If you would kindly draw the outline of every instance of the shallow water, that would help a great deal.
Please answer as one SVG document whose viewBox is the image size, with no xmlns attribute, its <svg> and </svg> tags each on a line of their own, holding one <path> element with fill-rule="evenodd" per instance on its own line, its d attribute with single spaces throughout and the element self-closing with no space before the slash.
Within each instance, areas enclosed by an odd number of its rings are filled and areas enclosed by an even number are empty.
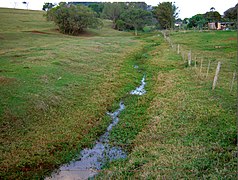
<svg viewBox="0 0 238 180">
<path fill-rule="evenodd" d="M 61 166 L 60 169 L 55 172 L 49 177 L 45 178 L 45 180 L 80 180 L 87 179 L 96 175 L 103 166 L 106 163 L 117 159 L 126 158 L 126 154 L 122 148 L 118 147 L 110 146 L 109 143 L 109 133 L 112 129 L 112 128 L 118 124 L 119 120 L 118 116 L 119 116 L 121 112 L 125 109 L 125 106 L 121 100 L 118 106 L 120 106 L 115 112 L 111 113 L 107 113 L 112 119 L 112 123 L 107 127 L 107 131 L 103 134 L 91 149 L 87 148 L 81 151 L 79 158 L 76 159 L 67 164 Z M 141 81 L 141 85 L 134 90 L 130 92 L 130 94 L 137 95 L 142 95 L 146 93 L 144 89 L 145 85 L 145 75 Z"/>
<path fill-rule="evenodd" d="M 141 85 L 134 90 L 131 91 L 130 94 L 135 95 L 142 95 L 146 93 L 146 90 L 144 89 L 146 84 L 145 81 L 145 75 L 144 75 L 141 81 Z"/>
</svg>

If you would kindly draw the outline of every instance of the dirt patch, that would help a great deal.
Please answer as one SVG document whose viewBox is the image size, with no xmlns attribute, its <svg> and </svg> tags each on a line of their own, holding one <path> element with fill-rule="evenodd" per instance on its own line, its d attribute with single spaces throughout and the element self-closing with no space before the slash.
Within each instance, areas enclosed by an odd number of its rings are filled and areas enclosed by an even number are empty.
<svg viewBox="0 0 238 180">
<path fill-rule="evenodd" d="M 226 40 L 228 41 L 237 41 L 237 38 L 235 37 L 231 37 Z"/>
<path fill-rule="evenodd" d="M 75 36 L 82 37 L 93 37 L 99 35 L 97 33 L 86 31 L 82 31 L 84 32 L 81 32 L 77 35 Z"/>
<path fill-rule="evenodd" d="M 14 78 L 9 78 L 1 76 L 0 77 L 0 85 L 3 85 L 15 82 L 17 80 Z"/>
<path fill-rule="evenodd" d="M 45 32 L 34 30 L 30 31 L 23 31 L 26 32 L 30 32 L 34 34 L 52 34 L 50 33 Z"/>
</svg>

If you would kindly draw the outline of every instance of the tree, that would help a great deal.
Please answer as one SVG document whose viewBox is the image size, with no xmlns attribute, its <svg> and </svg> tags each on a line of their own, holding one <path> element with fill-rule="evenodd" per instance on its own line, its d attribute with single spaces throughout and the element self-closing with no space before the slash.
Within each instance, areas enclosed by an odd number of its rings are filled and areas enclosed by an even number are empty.
<svg viewBox="0 0 238 180">
<path fill-rule="evenodd" d="M 104 3 L 92 3 L 94 4 L 89 4 L 91 5 L 87 6 L 97 13 L 98 17 L 100 17 L 100 15 L 102 12 L 104 7 Z"/>
<path fill-rule="evenodd" d="M 209 11 L 211 12 L 207 12 L 204 14 L 204 18 L 209 22 L 217 22 L 221 20 L 221 14 L 220 16 L 219 12 L 215 11 Z"/>
<path fill-rule="evenodd" d="M 136 36 L 138 35 L 137 31 L 139 30 L 137 29 L 142 29 L 145 25 L 150 24 L 152 20 L 152 16 L 151 12 L 146 11 L 141 8 L 130 7 L 124 11 L 121 15 L 119 23 L 122 24 L 123 21 L 124 23 L 124 25 L 131 27 L 135 30 L 135 34 Z"/>
<path fill-rule="evenodd" d="M 214 6 L 213 8 L 212 6 L 210 9 L 211 12 L 214 12 L 215 10 Z"/>
<path fill-rule="evenodd" d="M 14 10 L 16 8 L 17 4 L 17 2 L 14 2 Z"/>
<path fill-rule="evenodd" d="M 104 8 L 102 13 L 102 17 L 108 19 L 112 20 L 113 22 L 113 28 L 116 29 L 116 22 L 119 18 L 124 9 L 125 5 L 125 3 L 121 3 L 116 2 L 112 3 L 105 3 Z"/>
<path fill-rule="evenodd" d="M 154 12 L 153 10 L 155 16 L 158 21 L 159 24 L 162 29 L 167 29 L 174 28 L 175 19 L 177 18 L 178 14 L 177 10 L 178 8 L 173 3 L 169 2 L 163 2 L 154 8 Z"/>
<path fill-rule="evenodd" d="M 200 29 L 205 26 L 205 25 L 207 22 L 207 21 L 204 16 L 203 14 L 198 14 L 193 16 L 189 19 L 188 28 L 192 28 L 195 27 Z"/>
<path fill-rule="evenodd" d="M 49 3 L 44 3 L 42 10 L 47 11 L 51 9 L 55 6 L 53 3 L 51 3 L 47 2 Z"/>
<path fill-rule="evenodd" d="M 96 13 L 94 12 L 89 8 L 85 6 L 83 6 L 77 5 L 79 6 L 72 5 L 68 6 L 67 4 L 61 4 L 47 11 L 47 16 L 51 16 L 50 17 L 55 23 L 59 28 L 60 32 L 67 34 L 76 35 L 83 31 L 89 27 L 96 28 L 102 26 L 102 22 L 97 18 L 96 17 Z"/>
<path fill-rule="evenodd" d="M 238 8 L 238 4 L 235 5 L 237 6 L 230 8 L 224 12 L 224 18 L 228 18 L 230 20 L 235 20 L 233 21 L 237 20 L 237 14 Z"/>
<path fill-rule="evenodd" d="M 144 2 L 127 2 L 126 5 L 127 7 L 140 8 L 140 9 L 147 10 L 148 9 L 148 5 Z"/>
<path fill-rule="evenodd" d="M 25 5 L 26 5 L 27 10 L 28 8 L 29 2 L 23 1 L 25 2 L 21 2 Z"/>
</svg>

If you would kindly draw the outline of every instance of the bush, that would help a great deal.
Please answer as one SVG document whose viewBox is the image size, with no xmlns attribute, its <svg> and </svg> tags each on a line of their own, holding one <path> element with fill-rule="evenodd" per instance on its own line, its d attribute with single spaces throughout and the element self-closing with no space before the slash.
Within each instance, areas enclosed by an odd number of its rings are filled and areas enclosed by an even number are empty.
<svg viewBox="0 0 238 180">
<path fill-rule="evenodd" d="M 96 17 L 98 15 L 89 8 L 85 6 L 78 6 L 65 4 L 61 4 L 58 6 L 53 8 L 47 12 L 47 20 L 53 20 L 55 23 L 59 28 L 60 32 L 67 34 L 76 35 L 83 31 L 87 28 L 91 27 L 92 28 L 97 28 L 102 26 L 102 21 Z"/>
</svg>

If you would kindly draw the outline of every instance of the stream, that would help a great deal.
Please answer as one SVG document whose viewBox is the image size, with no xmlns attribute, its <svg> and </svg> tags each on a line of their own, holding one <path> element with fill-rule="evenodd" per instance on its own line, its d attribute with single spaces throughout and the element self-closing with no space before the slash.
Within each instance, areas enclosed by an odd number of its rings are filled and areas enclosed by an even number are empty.
<svg viewBox="0 0 238 180">
<path fill-rule="evenodd" d="M 117 125 L 119 121 L 119 116 L 121 112 L 125 109 L 125 106 L 122 99 L 119 104 L 119 108 L 115 111 L 111 113 L 107 111 L 107 114 L 112 118 L 112 123 L 107 127 L 107 131 L 102 135 L 100 137 L 95 143 L 94 147 L 90 149 L 91 148 L 86 148 L 81 151 L 77 159 L 73 160 L 69 163 L 61 166 L 57 171 L 52 173 L 51 177 L 44 178 L 47 180 L 81 180 L 91 178 L 97 174 L 106 163 L 113 160 L 126 158 L 126 152 L 124 152 L 122 148 L 109 145 L 109 133 L 113 127 Z M 144 88 L 146 83 L 145 82 L 145 74 L 141 81 L 141 85 L 134 90 L 129 93 L 132 95 L 142 95 L 146 93 Z"/>
</svg>

